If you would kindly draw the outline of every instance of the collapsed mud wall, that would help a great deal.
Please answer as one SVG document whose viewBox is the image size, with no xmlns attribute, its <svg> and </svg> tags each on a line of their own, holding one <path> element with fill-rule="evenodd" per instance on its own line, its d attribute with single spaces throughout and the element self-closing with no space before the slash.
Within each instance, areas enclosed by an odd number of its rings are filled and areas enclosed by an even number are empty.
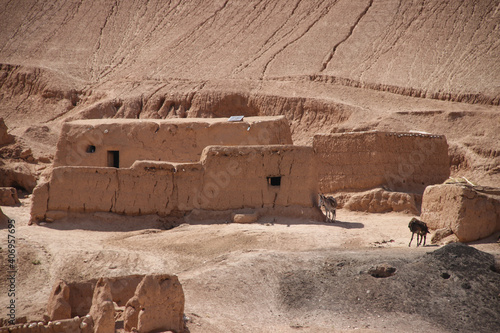
<svg viewBox="0 0 500 333">
<path fill-rule="evenodd" d="M 137 160 L 145 160 L 177 162 L 195 162 L 199 161 L 203 148 L 209 145 L 292 144 L 290 129 L 287 120 L 282 116 L 277 117 L 249 117 L 240 122 L 228 122 L 227 118 L 209 119 L 132 120 L 121 119 L 105 120 L 85 120 L 72 122 L 64 124 L 58 143 L 55 157 L 54 166 L 96 166 L 101 167 L 112 166 L 128 168 Z"/>
<path fill-rule="evenodd" d="M 423 197 L 421 218 L 432 229 L 449 229 L 457 237 L 460 242 L 468 242 L 477 240 L 487 237 L 500 230 L 500 189 L 477 186 L 472 186 L 460 184 L 445 184 L 426 187 Z"/>
<path fill-rule="evenodd" d="M 371 132 L 356 132 L 314 136 L 313 145 L 318 165 L 318 173 L 320 192 L 329 193 L 340 191 L 356 191 L 369 189 L 377 187 L 385 187 L 392 191 L 413 192 L 423 192 L 426 186 L 437 183 L 441 183 L 449 177 L 448 145 L 445 136 L 416 133 Z"/>
<path fill-rule="evenodd" d="M 167 215 L 177 211 L 208 210 L 219 211 L 248 208 L 252 209 L 297 206 L 307 208 L 314 207 L 317 191 L 317 180 L 312 147 L 285 145 L 271 145 L 267 146 L 211 146 L 204 149 L 199 163 L 177 163 L 146 161 L 137 161 L 129 168 L 75 167 L 56 167 L 53 171 L 50 181 L 39 186 L 34 190 L 31 221 L 62 218 L 69 212 L 111 212 L 130 215 L 151 214 Z"/>
<path fill-rule="evenodd" d="M 89 315 L 81 318 L 79 317 L 75 317 L 71 319 L 60 320 L 53 322 L 46 323 L 41 321 L 42 322 L 35 322 L 23 324 L 19 324 L 11 326 L 0 327 L 0 333 L 56 333 L 61 332 L 84 333 L 94 333 L 94 327 L 92 319 Z"/>
</svg>

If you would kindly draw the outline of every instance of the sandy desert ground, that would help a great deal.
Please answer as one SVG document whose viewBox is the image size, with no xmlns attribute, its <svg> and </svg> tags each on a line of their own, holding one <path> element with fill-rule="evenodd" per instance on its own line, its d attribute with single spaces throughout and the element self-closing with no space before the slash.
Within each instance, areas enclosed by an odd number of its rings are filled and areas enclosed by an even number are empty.
<svg viewBox="0 0 500 333">
<path fill-rule="evenodd" d="M 311 145 L 313 134 L 371 130 L 418 131 L 447 135 L 452 177 L 464 177 L 479 185 L 500 187 L 500 0 L 458 1 L 336 0 L 168 1 L 74 1 L 0 0 L 0 115 L 16 141 L 0 147 L 0 185 L 20 188 L 21 205 L 1 207 L 2 211 L 16 221 L 19 240 L 19 316 L 41 317 L 52 285 L 58 278 L 77 280 L 134 273 L 177 273 L 185 293 L 189 332 L 494 332 L 500 325 L 500 280 L 494 259 L 500 260 L 498 234 L 465 247 L 408 247 L 410 235 L 407 225 L 412 215 L 401 213 L 373 214 L 340 210 L 336 224 L 281 218 L 264 218 L 254 224 L 198 223 L 166 228 L 177 221 L 155 216 L 127 217 L 104 214 L 76 216 L 40 226 L 28 226 L 31 187 L 50 172 L 61 124 L 74 119 L 208 117 L 285 115 L 291 126 L 294 143 Z M 385 279 L 368 275 L 369 268 L 385 262 L 396 268 L 396 275 Z M 5 249 L 6 229 L 0 229 L 0 247 Z M 5 290 L 5 266 L 1 267 L 0 288 Z M 0 305 L 7 300 L 6 292 L 0 292 Z M 0 251 L 1 266 L 6 264 L 4 250 Z"/>
<path fill-rule="evenodd" d="M 19 314 L 32 319 L 42 318 L 52 285 L 58 280 L 79 281 L 97 277 L 170 272 L 178 275 L 186 296 L 186 314 L 190 332 L 342 332 L 354 331 L 375 332 L 442 332 L 461 331 L 490 332 L 498 323 L 500 274 L 492 271 L 485 262 L 487 274 L 478 273 L 477 258 L 463 256 L 468 270 L 464 273 L 453 267 L 446 269 L 443 262 L 426 263 L 426 254 L 438 250 L 439 246 L 408 247 L 410 236 L 407 224 L 412 215 L 401 213 L 372 214 L 339 210 L 336 224 L 288 218 L 264 218 L 253 224 L 184 224 L 169 230 L 164 230 L 172 221 L 152 216 L 117 218 L 114 214 L 98 213 L 93 216 L 77 216 L 41 226 L 28 226 L 28 197 L 20 207 L 2 207 L 9 216 L 17 221 L 16 233 L 19 240 L 20 269 L 18 274 Z M 500 262 L 500 245 L 494 236 L 470 245 L 474 248 L 490 253 Z M 368 273 L 370 268 L 387 262 L 396 268 L 396 278 L 375 278 Z M 441 277 L 442 272 L 449 272 L 452 278 L 446 280 Z M 470 290 L 460 287 L 466 283 L 474 285 Z M 0 231 L 2 239 L 8 237 L 5 229 Z M 7 286 L 3 277 L 1 287 Z M 1 252 L 4 263 L 6 252 Z M 488 294 L 483 288 L 491 288 Z"/>
</svg>

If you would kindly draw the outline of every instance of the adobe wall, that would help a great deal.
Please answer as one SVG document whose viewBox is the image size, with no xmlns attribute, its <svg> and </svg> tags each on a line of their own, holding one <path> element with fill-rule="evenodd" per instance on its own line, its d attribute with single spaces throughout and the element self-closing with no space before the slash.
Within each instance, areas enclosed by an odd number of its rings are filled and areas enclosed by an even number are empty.
<svg viewBox="0 0 500 333">
<path fill-rule="evenodd" d="M 61 285 L 64 288 L 68 287 L 68 294 L 65 300 L 70 308 L 65 309 L 68 317 L 83 316 L 87 315 L 90 311 L 92 304 L 94 291 L 98 279 L 91 279 L 84 281 L 67 281 L 60 280 L 54 285 L 49 298 L 48 307 L 49 317 L 55 313 L 62 314 L 56 308 L 61 306 L 59 299 L 65 296 L 56 288 Z M 137 287 L 146 275 L 132 275 L 106 278 L 111 291 L 113 301 L 119 306 L 125 306 L 127 301 L 134 296 Z M 56 318 L 59 319 L 67 319 L 65 318 Z M 53 321 L 55 318 L 51 318 Z"/>
<path fill-rule="evenodd" d="M 183 118 L 160 120 L 116 119 L 82 120 L 65 123 L 62 128 L 55 155 L 54 166 L 93 166 L 104 167 L 108 166 L 108 151 L 119 151 L 119 167 L 128 168 L 137 160 L 147 160 L 177 162 L 195 162 L 199 161 L 203 148 L 210 145 L 241 145 L 292 144 L 291 134 L 288 122 L 284 116 L 276 117 L 246 117 L 240 122 L 228 122 L 228 118 Z M 89 146 L 95 146 L 95 151 L 88 151 Z"/>
<path fill-rule="evenodd" d="M 478 240 L 487 237 L 500 230 L 500 189 L 496 188 L 486 188 L 475 186 L 476 187 L 460 184 L 441 184 L 427 187 L 423 195 L 421 219 L 432 229 L 450 229 L 457 237 L 460 242 L 468 242 Z"/>
<path fill-rule="evenodd" d="M 111 212 L 130 215 L 155 214 L 166 216 L 175 211 L 186 211 L 199 210 L 220 211 L 247 208 L 251 209 L 296 206 L 314 208 L 317 194 L 317 180 L 312 147 L 285 145 L 272 145 L 270 146 L 211 146 L 204 149 L 199 163 L 177 163 L 146 161 L 137 161 L 129 168 L 71 167 L 58 167 L 54 168 L 50 181 L 37 187 L 34 191 L 31 220 L 56 219 L 63 217 L 69 212 Z"/>
<path fill-rule="evenodd" d="M 359 191 L 384 186 L 393 191 L 414 192 L 423 192 L 426 186 L 437 183 L 441 183 L 449 177 L 448 145 L 445 136 L 416 133 L 374 132 L 351 132 L 326 135 L 314 135 L 313 145 L 317 160 L 320 193 L 332 193 L 338 191 Z"/>
<path fill-rule="evenodd" d="M 114 277 L 104 277 L 78 282 L 66 282 L 62 280 L 57 281 L 51 291 L 47 305 L 47 314 L 46 318 L 49 322 L 49 328 L 72 317 L 85 316 L 93 325 L 95 329 L 86 332 L 114 332 L 117 318 L 122 321 L 126 331 L 144 332 L 174 331 L 179 333 L 185 331 L 183 316 L 185 299 L 183 290 L 177 276 L 168 274 L 155 274 L 151 275 L 134 275 Z M 70 329 L 66 330 L 56 329 L 48 332 L 80 332 Z M 19 330 L 19 332 L 42 332 L 38 330 Z M 43 325 L 37 323 L 36 326 L 45 332 Z M 113 302 L 123 309 L 114 307 Z M 147 309 L 146 313 L 139 309 Z"/>
</svg>

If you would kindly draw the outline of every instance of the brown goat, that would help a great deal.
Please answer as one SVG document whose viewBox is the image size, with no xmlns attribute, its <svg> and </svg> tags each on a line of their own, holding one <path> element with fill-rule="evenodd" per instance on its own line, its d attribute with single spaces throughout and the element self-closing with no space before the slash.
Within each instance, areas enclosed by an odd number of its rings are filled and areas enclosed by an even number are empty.
<svg viewBox="0 0 500 333">
<path fill-rule="evenodd" d="M 422 242 L 422 238 L 423 240 L 423 246 L 425 246 L 426 240 L 426 233 L 430 233 L 426 223 L 415 218 L 412 218 L 408 226 L 412 234 L 409 246 L 410 248 L 415 232 L 417 235 L 417 248 Z"/>
</svg>

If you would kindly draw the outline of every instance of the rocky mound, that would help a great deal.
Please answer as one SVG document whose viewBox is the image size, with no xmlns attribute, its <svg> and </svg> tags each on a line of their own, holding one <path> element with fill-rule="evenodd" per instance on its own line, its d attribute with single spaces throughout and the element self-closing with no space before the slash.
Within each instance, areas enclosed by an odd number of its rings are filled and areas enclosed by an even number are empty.
<svg viewBox="0 0 500 333">
<path fill-rule="evenodd" d="M 373 265 L 373 261 L 345 259 L 341 256 L 325 261 L 317 270 L 304 270 L 287 272 L 280 277 L 280 298 L 283 306 L 290 310 L 310 311 L 325 310 L 333 313 L 360 313 L 369 316 L 383 316 L 390 312 L 417 314 L 432 322 L 438 327 L 446 330 L 462 332 L 495 332 L 500 324 L 500 268 L 493 256 L 460 243 L 454 243 L 427 254 L 415 260 L 407 260 L 399 259 Z"/>
<path fill-rule="evenodd" d="M 380 188 L 357 193 L 341 193 L 337 195 L 339 203 L 339 208 L 344 208 L 355 211 L 363 211 L 373 213 L 381 213 L 393 211 L 400 212 L 406 212 L 414 214 L 418 214 L 421 200 L 421 196 L 417 194 L 400 192 L 387 191 Z"/>
</svg>

